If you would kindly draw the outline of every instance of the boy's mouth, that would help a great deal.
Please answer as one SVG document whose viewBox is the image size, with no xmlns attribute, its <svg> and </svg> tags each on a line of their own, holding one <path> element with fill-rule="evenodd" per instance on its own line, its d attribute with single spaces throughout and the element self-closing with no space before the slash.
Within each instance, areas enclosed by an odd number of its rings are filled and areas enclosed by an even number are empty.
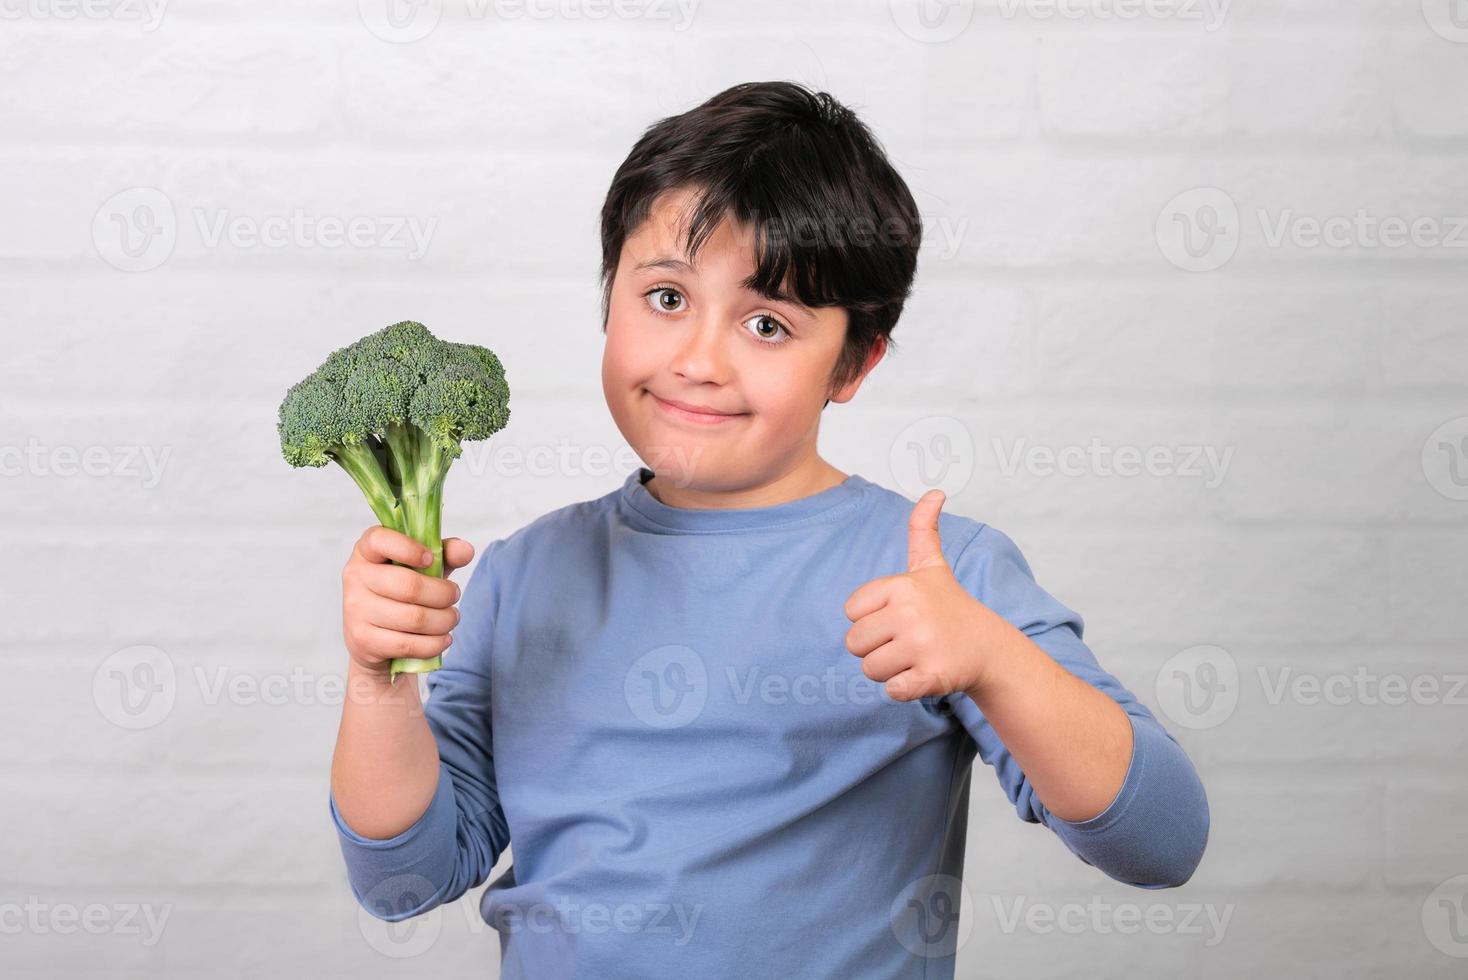
<svg viewBox="0 0 1468 980">
<path fill-rule="evenodd" d="M 719 410 L 712 407 L 693 403 L 662 399 L 648 389 L 644 389 L 653 400 L 660 412 L 667 416 L 706 425 L 715 425 L 729 422 L 747 416 L 747 412 L 732 413 Z"/>
</svg>

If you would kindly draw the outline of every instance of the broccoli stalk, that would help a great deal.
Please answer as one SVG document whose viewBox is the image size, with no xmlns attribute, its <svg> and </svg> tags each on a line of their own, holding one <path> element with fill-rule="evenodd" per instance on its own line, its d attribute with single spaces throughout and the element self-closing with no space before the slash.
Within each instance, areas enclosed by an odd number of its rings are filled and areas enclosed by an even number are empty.
<svg viewBox="0 0 1468 980">
<path fill-rule="evenodd" d="M 401 530 L 401 507 L 392 483 L 388 480 L 370 446 L 363 444 L 335 446 L 329 454 L 353 479 L 361 490 L 382 526 Z"/>
<path fill-rule="evenodd" d="M 454 457 L 440 449 L 433 441 L 411 424 L 395 424 L 388 427 L 385 439 L 393 473 L 398 474 L 399 500 L 402 524 L 400 530 L 426 545 L 433 556 L 433 563 L 422 571 L 432 576 L 440 577 L 444 568 L 440 524 L 444 483 Z"/>
<path fill-rule="evenodd" d="M 509 391 L 499 358 L 487 348 L 438 340 L 420 323 L 405 321 L 385 328 L 331 354 L 314 373 L 290 388 L 280 407 L 277 427 L 285 460 L 296 467 L 322 467 L 333 460 L 352 477 L 382 525 L 412 537 L 432 552 L 433 564 L 419 571 L 438 578 L 444 574 L 441 520 L 444 482 L 465 441 L 485 439 L 507 425 Z M 427 659 L 395 658 L 390 665 L 390 682 L 400 673 L 423 673 L 441 668 L 441 655 Z"/>
</svg>

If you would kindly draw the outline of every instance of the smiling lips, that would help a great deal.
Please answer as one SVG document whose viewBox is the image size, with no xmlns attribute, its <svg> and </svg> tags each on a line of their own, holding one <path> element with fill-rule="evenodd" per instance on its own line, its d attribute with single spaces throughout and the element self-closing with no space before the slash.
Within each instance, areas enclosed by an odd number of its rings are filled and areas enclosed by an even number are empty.
<svg viewBox="0 0 1468 980">
<path fill-rule="evenodd" d="M 748 413 L 730 413 L 717 411 L 707 406 L 701 406 L 685 402 L 665 400 L 648 391 L 663 412 L 673 417 L 708 425 L 716 425 L 742 417 Z"/>
</svg>

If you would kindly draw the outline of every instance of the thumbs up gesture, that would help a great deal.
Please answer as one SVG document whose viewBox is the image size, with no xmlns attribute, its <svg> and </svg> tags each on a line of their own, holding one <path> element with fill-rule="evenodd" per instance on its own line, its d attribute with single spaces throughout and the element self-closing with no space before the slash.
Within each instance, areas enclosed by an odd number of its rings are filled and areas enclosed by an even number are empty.
<svg viewBox="0 0 1468 980">
<path fill-rule="evenodd" d="M 974 696 L 983 688 L 998 659 L 995 655 L 1019 631 L 969 593 L 957 580 L 942 553 L 938 519 L 947 495 L 935 488 L 918 499 L 908 523 L 908 571 L 875 579 L 859 587 L 847 600 L 844 612 L 853 623 L 845 638 L 848 651 L 863 659 L 862 672 L 873 681 L 884 682 L 889 697 L 902 701 L 962 691 Z"/>
</svg>

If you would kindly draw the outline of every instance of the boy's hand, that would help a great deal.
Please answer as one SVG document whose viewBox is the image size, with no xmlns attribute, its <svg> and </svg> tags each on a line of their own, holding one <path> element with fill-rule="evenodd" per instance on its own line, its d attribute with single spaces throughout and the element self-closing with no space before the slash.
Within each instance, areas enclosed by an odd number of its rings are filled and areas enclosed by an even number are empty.
<svg viewBox="0 0 1468 980">
<path fill-rule="evenodd" d="M 942 554 L 938 521 L 946 495 L 940 490 L 930 490 L 916 503 L 910 518 L 908 572 L 875 579 L 854 591 L 845 604 L 845 615 L 855 623 L 846 635 L 847 650 L 863 659 L 862 672 L 872 680 L 884 682 L 888 696 L 903 701 L 961 691 L 973 695 L 984 687 L 1003 651 L 1020 631 L 967 592 L 955 577 Z"/>
<path fill-rule="evenodd" d="M 427 659 L 440 654 L 451 644 L 449 633 L 460 619 L 455 604 L 460 596 L 460 587 L 446 578 L 433 578 L 404 565 L 426 567 L 432 563 L 431 553 L 409 536 L 382 526 L 371 527 L 361 536 L 343 570 L 343 634 L 350 657 L 362 668 L 387 680 L 392 659 L 402 657 Z M 443 550 L 445 576 L 473 560 L 474 548 L 463 539 L 445 538 Z"/>
</svg>

